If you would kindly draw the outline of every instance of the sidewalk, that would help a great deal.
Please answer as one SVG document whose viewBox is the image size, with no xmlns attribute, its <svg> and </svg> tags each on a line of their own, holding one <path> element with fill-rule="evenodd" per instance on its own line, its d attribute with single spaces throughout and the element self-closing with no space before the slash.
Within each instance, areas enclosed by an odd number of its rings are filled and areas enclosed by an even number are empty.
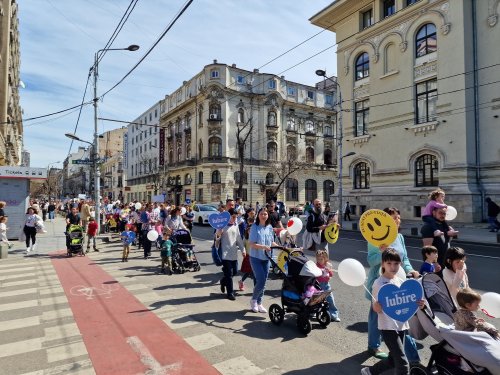
<svg viewBox="0 0 500 375">
<path fill-rule="evenodd" d="M 76 374 L 81 375 L 101 374 L 110 375 L 156 374 L 215 375 L 220 373 L 160 318 L 130 292 L 127 287 L 110 275 L 89 256 L 66 258 L 64 230 L 65 224 L 63 219 L 57 218 L 54 223 L 46 222 L 47 233 L 37 236 L 37 254 L 26 256 L 24 244 L 18 242 L 9 252 L 9 258 L 0 260 L 0 371 L 12 375 Z M 99 241 L 98 245 L 104 250 L 105 245 Z M 113 247 L 119 249 L 119 244 L 114 242 Z"/>
</svg>

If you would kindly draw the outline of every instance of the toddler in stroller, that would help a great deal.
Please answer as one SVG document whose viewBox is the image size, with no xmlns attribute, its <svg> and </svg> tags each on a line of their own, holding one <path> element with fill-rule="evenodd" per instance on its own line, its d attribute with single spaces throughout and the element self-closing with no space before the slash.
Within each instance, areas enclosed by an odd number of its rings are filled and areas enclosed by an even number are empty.
<svg viewBox="0 0 500 375">
<path fill-rule="evenodd" d="M 500 341 L 494 339 L 487 332 L 467 332 L 456 330 L 453 324 L 453 318 L 456 308 L 446 285 L 441 277 L 437 274 L 430 273 L 423 276 L 421 281 L 428 307 L 422 310 L 418 310 L 416 315 L 410 321 L 410 334 L 417 339 L 424 339 L 428 334 L 439 343 L 430 347 L 432 354 L 428 365 L 426 374 L 432 374 L 436 373 L 447 375 L 465 375 L 469 374 L 496 375 L 500 374 Z M 424 374 L 424 372 L 417 373 Z"/>
<path fill-rule="evenodd" d="M 82 226 L 78 225 L 71 224 L 67 230 L 66 234 L 68 237 L 67 244 L 68 242 L 67 256 L 70 257 L 74 254 L 76 254 L 84 256 L 85 254 L 83 250 L 84 233 L 84 229 Z"/>
<path fill-rule="evenodd" d="M 321 326 L 325 327 L 329 325 L 331 321 L 331 317 L 329 311 L 329 305 L 326 299 L 330 293 L 329 291 L 322 291 L 316 277 L 322 276 L 322 272 L 313 261 L 310 261 L 299 249 L 288 249 L 277 247 L 288 253 L 286 260 L 286 274 L 280 267 L 276 266 L 282 273 L 284 278 L 281 293 L 281 302 L 282 306 L 275 304 L 271 305 L 269 309 L 269 315 L 270 319 L 274 324 L 279 325 L 283 322 L 285 313 L 290 312 L 297 314 L 297 327 L 303 334 L 307 335 L 312 329 L 310 318 L 315 317 Z M 271 262 L 274 263 L 274 259 L 270 258 Z"/>
<path fill-rule="evenodd" d="M 192 243 L 192 239 L 191 235 L 189 231 L 184 229 L 180 229 L 172 233 L 171 239 L 174 244 L 172 248 L 172 265 L 174 272 L 183 273 L 187 270 L 195 271 L 199 271 L 201 268 L 195 254 L 193 249 L 195 245 Z"/>
</svg>

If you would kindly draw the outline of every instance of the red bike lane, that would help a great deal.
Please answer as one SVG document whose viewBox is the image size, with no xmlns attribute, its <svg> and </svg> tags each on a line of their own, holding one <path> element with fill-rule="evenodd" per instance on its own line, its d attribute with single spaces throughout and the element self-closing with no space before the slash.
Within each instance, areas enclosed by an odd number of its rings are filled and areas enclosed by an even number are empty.
<svg viewBox="0 0 500 375">
<path fill-rule="evenodd" d="M 139 374 L 172 375 L 202 375 L 220 374 L 217 370 L 152 312 L 99 266 L 88 257 L 79 257 L 65 258 L 65 252 L 51 253 L 53 265 L 61 282 L 97 375 L 135 375 Z"/>
</svg>

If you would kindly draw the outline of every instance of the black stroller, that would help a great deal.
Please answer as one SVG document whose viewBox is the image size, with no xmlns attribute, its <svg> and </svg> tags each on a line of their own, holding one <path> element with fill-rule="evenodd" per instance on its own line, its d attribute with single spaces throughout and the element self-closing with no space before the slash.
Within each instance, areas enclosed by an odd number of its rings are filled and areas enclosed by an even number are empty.
<svg viewBox="0 0 500 375">
<path fill-rule="evenodd" d="M 71 224 L 66 233 L 68 246 L 67 255 L 69 258 L 74 254 L 85 256 L 83 249 L 84 235 L 84 228 L 81 226 Z"/>
<path fill-rule="evenodd" d="M 183 273 L 187 270 L 195 272 L 200 270 L 201 268 L 194 251 L 194 244 L 192 244 L 192 238 L 190 233 L 188 230 L 180 229 L 172 233 L 172 241 L 174 245 L 172 249 L 172 263 L 173 271 L 177 273 Z"/>
<path fill-rule="evenodd" d="M 329 313 L 329 305 L 326 299 L 330 292 L 322 291 L 316 278 L 322 274 L 321 270 L 299 250 L 293 249 L 286 249 L 277 247 L 288 253 L 285 270 L 283 270 L 275 264 L 273 264 L 282 274 L 284 278 L 281 293 L 281 306 L 277 304 L 272 304 L 269 309 L 269 316 L 271 321 L 276 325 L 280 325 L 284 319 L 285 313 L 290 312 L 297 314 L 297 327 L 303 334 L 307 335 L 312 329 L 310 318 L 316 318 L 319 324 L 323 327 L 328 326 L 331 321 L 331 317 Z M 308 286 L 312 286 L 317 291 L 309 298 L 304 298 L 303 294 Z M 269 257 L 272 263 L 275 263 L 273 259 Z"/>
</svg>

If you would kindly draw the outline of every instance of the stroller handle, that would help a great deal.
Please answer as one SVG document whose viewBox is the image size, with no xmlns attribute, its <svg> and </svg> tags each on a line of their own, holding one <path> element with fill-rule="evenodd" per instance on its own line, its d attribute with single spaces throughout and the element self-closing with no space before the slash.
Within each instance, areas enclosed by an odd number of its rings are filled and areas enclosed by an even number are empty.
<svg viewBox="0 0 500 375">
<path fill-rule="evenodd" d="M 288 254 L 299 253 L 303 254 L 303 250 L 302 252 L 301 248 L 288 248 L 281 246 L 271 246 L 271 250 L 280 250 L 284 251 Z"/>
</svg>

